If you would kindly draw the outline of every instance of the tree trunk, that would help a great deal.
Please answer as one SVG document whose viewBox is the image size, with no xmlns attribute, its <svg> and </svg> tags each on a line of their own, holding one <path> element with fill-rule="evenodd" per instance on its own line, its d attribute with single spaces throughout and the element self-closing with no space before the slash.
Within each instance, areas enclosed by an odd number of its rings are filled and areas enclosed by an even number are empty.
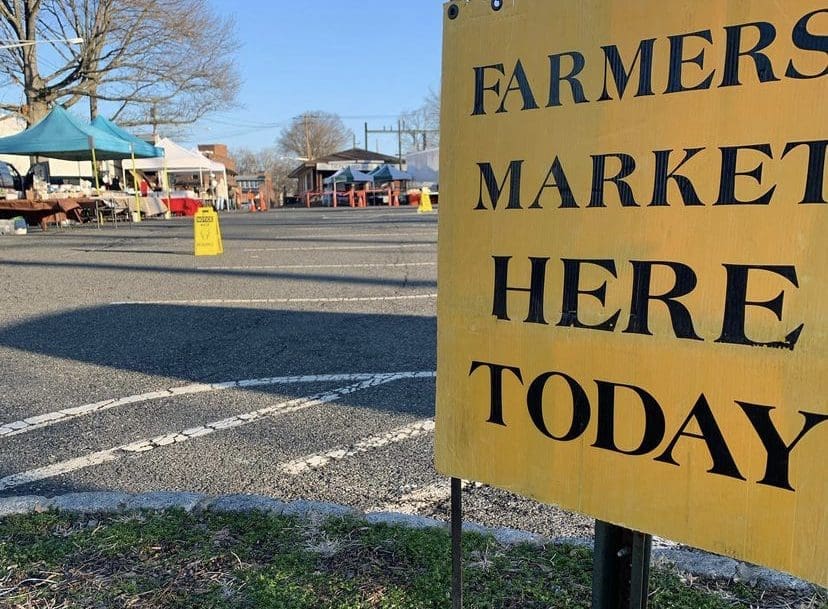
<svg viewBox="0 0 828 609">
<path fill-rule="evenodd" d="M 23 114 L 28 126 L 31 126 L 45 116 L 48 112 L 48 102 L 44 95 L 46 93 L 43 81 L 37 69 L 37 50 L 34 44 L 23 49 L 24 59 L 24 82 L 26 83 L 25 92 L 26 103 Z"/>
<path fill-rule="evenodd" d="M 48 104 L 44 101 L 38 98 L 36 94 L 31 97 L 27 91 L 27 103 L 24 109 L 24 117 L 27 123 L 27 126 L 32 126 L 48 114 L 49 108 Z"/>
</svg>

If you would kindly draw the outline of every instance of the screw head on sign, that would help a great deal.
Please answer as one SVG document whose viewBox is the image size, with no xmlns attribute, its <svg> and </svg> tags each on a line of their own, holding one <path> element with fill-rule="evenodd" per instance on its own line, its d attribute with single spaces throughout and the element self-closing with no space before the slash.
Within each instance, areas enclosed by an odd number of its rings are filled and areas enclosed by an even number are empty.
<svg viewBox="0 0 828 609">
<path fill-rule="evenodd" d="M 492 0 L 491 5 L 493 10 L 498 11 L 502 8 L 503 4 L 503 0 Z"/>
<path fill-rule="evenodd" d="M 453 19 L 452 20 L 457 18 L 459 14 L 459 9 L 458 5 L 454 4 L 451 4 L 448 8 L 448 15 L 449 19 Z"/>
</svg>

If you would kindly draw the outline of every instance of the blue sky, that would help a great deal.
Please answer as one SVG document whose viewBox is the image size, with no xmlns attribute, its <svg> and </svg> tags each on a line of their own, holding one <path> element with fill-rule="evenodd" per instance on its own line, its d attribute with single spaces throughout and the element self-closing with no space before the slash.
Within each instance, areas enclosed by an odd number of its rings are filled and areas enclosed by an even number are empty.
<svg viewBox="0 0 828 609">
<path fill-rule="evenodd" d="M 442 0 L 235 0 L 210 0 L 218 14 L 234 16 L 239 38 L 216 42 L 236 46 L 239 67 L 243 83 L 238 95 L 239 108 L 220 113 L 194 127 L 188 139 L 190 143 L 226 143 L 230 148 L 246 147 L 254 150 L 274 145 L 282 125 L 301 112 L 319 110 L 339 114 L 356 135 L 358 146 L 363 147 L 363 125 L 366 120 L 372 129 L 395 126 L 398 113 L 419 107 L 429 88 L 438 90 L 440 83 L 442 20 Z M 378 141 L 381 152 L 396 154 L 396 138 L 370 136 L 369 147 L 374 150 Z"/>
</svg>

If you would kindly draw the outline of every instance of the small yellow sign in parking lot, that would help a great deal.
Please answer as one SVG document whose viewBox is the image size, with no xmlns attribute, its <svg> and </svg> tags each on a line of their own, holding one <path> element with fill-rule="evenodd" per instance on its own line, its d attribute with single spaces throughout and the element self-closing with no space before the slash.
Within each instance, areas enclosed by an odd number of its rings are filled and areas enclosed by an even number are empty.
<svg viewBox="0 0 828 609">
<path fill-rule="evenodd" d="M 429 213 L 433 211 L 431 200 L 431 190 L 427 187 L 423 187 L 421 193 L 420 204 L 418 208 L 418 213 Z"/>
<path fill-rule="evenodd" d="M 208 256 L 219 255 L 223 253 L 223 246 L 218 215 L 211 207 L 202 207 L 196 213 L 194 217 L 194 250 L 195 256 Z"/>
</svg>

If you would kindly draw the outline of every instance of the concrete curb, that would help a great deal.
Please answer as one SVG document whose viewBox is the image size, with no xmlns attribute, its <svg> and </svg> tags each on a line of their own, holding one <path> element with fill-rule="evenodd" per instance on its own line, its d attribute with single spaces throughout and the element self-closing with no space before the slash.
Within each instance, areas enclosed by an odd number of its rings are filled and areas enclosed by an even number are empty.
<svg viewBox="0 0 828 609">
<path fill-rule="evenodd" d="M 19 496 L 0 498 L 0 518 L 50 511 L 97 514 L 104 513 L 119 513 L 144 510 L 155 511 L 178 509 L 190 512 L 244 513 L 253 512 L 300 517 L 334 518 L 353 517 L 363 519 L 368 523 L 421 529 L 425 528 L 448 529 L 448 523 L 426 517 L 390 512 L 363 513 L 343 505 L 315 501 L 299 500 L 287 503 L 261 495 L 235 495 L 213 496 L 187 492 L 167 492 L 162 491 L 137 494 L 117 492 L 97 492 L 73 493 L 52 498 L 37 496 Z M 672 567 L 680 572 L 713 579 L 743 582 L 752 586 L 808 592 L 815 589 L 814 585 L 782 573 L 699 550 L 677 547 L 653 547 L 652 560 L 654 565 Z M 489 528 L 469 522 L 463 524 L 464 531 L 493 536 L 497 542 L 503 545 L 559 543 L 592 547 L 592 539 L 580 538 L 547 538 L 523 531 L 504 528 Z"/>
</svg>

